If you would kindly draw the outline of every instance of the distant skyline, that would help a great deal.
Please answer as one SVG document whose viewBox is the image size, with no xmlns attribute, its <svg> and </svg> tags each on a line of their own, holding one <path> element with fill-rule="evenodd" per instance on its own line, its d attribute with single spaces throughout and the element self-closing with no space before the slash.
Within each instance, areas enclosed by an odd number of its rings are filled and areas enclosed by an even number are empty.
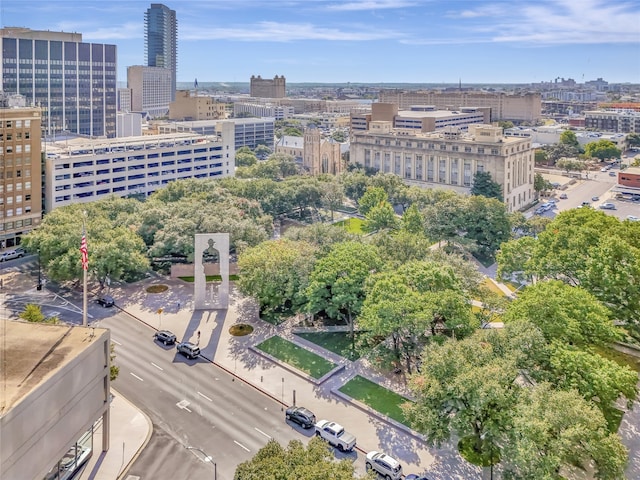
<svg viewBox="0 0 640 480">
<path fill-rule="evenodd" d="M 209 81 L 248 82 L 252 74 L 266 78 L 283 74 L 290 83 L 310 82 L 323 83 L 534 83 L 553 80 L 558 77 L 571 78 L 580 83 L 601 77 L 611 83 L 640 83 L 640 0 L 513 0 L 509 1 L 427 0 L 174 0 L 161 3 L 176 11 L 178 23 L 178 82 Z M 118 82 L 126 81 L 126 66 L 144 65 L 144 13 L 152 2 L 135 0 L 0 0 L 0 18 L 2 26 L 82 33 L 84 41 L 116 44 L 118 52 Z"/>
</svg>

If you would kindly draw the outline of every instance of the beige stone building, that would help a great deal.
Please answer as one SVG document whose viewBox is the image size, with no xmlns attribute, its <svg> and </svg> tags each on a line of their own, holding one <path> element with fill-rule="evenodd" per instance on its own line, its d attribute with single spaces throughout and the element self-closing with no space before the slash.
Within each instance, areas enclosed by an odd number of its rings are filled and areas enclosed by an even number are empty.
<svg viewBox="0 0 640 480">
<path fill-rule="evenodd" d="M 256 76 L 252 75 L 250 82 L 250 93 L 251 97 L 266 98 L 284 98 L 286 95 L 286 81 L 285 77 L 276 75 L 273 79 L 264 79 L 260 76 Z"/>
<path fill-rule="evenodd" d="M 212 98 L 208 96 L 192 96 L 190 90 L 181 90 L 177 92 L 175 101 L 171 102 L 169 106 L 169 120 L 186 121 L 214 120 L 227 119 L 225 103 L 217 102 Z"/>
<path fill-rule="evenodd" d="M 305 128 L 304 137 L 303 167 L 313 175 L 317 175 L 326 173 L 335 175 L 343 172 L 345 168 L 344 162 L 341 157 L 340 144 L 334 140 L 322 138 L 320 130 L 314 127 Z"/>
<path fill-rule="evenodd" d="M 41 112 L 39 108 L 18 108 L 0 107 L 0 147 L 2 151 L 0 155 L 0 247 L 13 247 L 20 243 L 21 237 L 40 224 L 42 212 L 41 147 Z"/>
<path fill-rule="evenodd" d="M 43 324 L 16 321 L 0 320 L 0 335 L 3 339 L 0 349 L 2 364 L 2 388 L 0 395 L 0 479 L 66 479 L 80 468 L 92 454 L 98 455 L 100 450 L 107 451 L 109 447 L 110 403 L 110 330 L 101 328 Z M 93 445 L 93 433 L 98 427 L 102 430 L 101 445 Z M 96 424 L 101 418 L 103 423 L 100 427 Z"/>
<path fill-rule="evenodd" d="M 292 156 L 296 160 L 302 161 L 304 153 L 304 137 L 301 137 L 284 135 L 279 139 L 278 139 L 275 145 L 275 153 L 284 154 Z"/>
<path fill-rule="evenodd" d="M 503 188 L 503 197 L 509 211 L 521 210 L 534 200 L 533 180 L 534 152 L 529 138 L 504 137 L 502 128 L 489 125 L 470 125 L 468 133 L 462 133 L 458 128 L 450 127 L 438 132 L 425 133 L 394 129 L 390 121 L 372 121 L 368 131 L 356 132 L 352 135 L 350 154 L 350 161 L 380 171 L 400 176 L 407 184 L 427 188 L 444 188 L 463 193 L 469 193 L 475 172 L 488 172 Z"/>
<path fill-rule="evenodd" d="M 432 105 L 439 109 L 458 109 L 464 107 L 490 107 L 494 121 L 505 120 L 534 123 L 541 119 L 542 106 L 540 93 L 529 93 L 517 94 L 471 91 L 420 91 L 380 90 L 379 101 L 385 103 L 396 103 L 400 109 L 407 109 L 414 105 Z"/>
</svg>

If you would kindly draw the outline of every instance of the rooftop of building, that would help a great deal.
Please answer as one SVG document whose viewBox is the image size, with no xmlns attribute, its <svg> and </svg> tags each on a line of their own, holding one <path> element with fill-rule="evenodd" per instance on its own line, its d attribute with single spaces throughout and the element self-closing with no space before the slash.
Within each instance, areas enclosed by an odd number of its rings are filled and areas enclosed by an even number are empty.
<svg viewBox="0 0 640 480">
<path fill-rule="evenodd" d="M 355 136 L 369 135 L 373 137 L 380 136 L 391 136 L 395 137 L 399 140 L 403 138 L 408 138 L 424 140 L 440 140 L 460 142 L 496 144 L 496 143 L 509 144 L 515 144 L 529 141 L 529 138 L 503 136 L 501 127 L 483 124 L 469 125 L 469 131 L 465 132 L 456 127 L 447 127 L 431 132 L 422 132 L 418 130 L 410 129 L 397 129 L 393 128 L 388 132 L 358 131 L 354 132 Z M 479 132 L 489 133 L 489 135 L 484 135 Z"/>
<path fill-rule="evenodd" d="M 2 364 L 0 376 L 0 416 L 4 415 L 16 405 L 32 390 L 55 374 L 101 336 L 108 333 L 108 329 L 63 325 L 57 325 L 6 320 L 2 319 L 0 323 L 0 360 Z"/>
<path fill-rule="evenodd" d="M 104 139 L 89 139 L 82 137 L 63 136 L 55 141 L 47 141 L 46 146 L 47 156 L 56 156 L 65 157 L 70 156 L 102 154 L 108 152 L 123 152 L 129 150 L 140 150 L 146 148 L 155 148 L 206 142 L 214 140 L 214 136 L 184 132 L 178 132 L 166 134 L 149 135 Z"/>
<path fill-rule="evenodd" d="M 304 148 L 304 138 L 299 136 L 292 136 L 284 135 L 277 141 L 276 146 L 295 148 Z"/>
<path fill-rule="evenodd" d="M 621 172 L 621 173 L 637 175 L 640 175 L 640 167 L 629 167 Z"/>
<path fill-rule="evenodd" d="M 483 115 L 483 113 L 478 111 L 445 110 L 402 110 L 397 112 L 397 117 L 421 119 L 422 118 L 447 118 L 456 116 L 461 115 L 468 115 L 469 113 L 473 113 L 477 115 Z"/>
<path fill-rule="evenodd" d="M 274 122 L 276 121 L 275 117 L 261 117 L 259 118 L 253 117 L 249 118 L 243 118 L 221 119 L 202 120 L 192 121 L 188 121 L 170 122 L 180 126 L 185 126 L 193 128 L 197 128 L 210 126 L 214 126 L 220 123 L 226 122 L 230 122 L 236 124 L 242 124 L 263 123 Z"/>
</svg>

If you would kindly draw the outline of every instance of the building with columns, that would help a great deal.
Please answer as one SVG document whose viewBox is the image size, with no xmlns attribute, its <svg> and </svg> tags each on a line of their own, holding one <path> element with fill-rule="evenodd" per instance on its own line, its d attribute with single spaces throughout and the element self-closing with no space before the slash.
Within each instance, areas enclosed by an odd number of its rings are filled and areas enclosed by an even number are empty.
<svg viewBox="0 0 640 480">
<path fill-rule="evenodd" d="M 489 172 L 494 181 L 502 186 L 504 200 L 510 212 L 525 208 L 534 200 L 534 153 L 530 138 L 504 137 L 502 128 L 489 125 L 469 125 L 467 134 L 458 128 L 450 127 L 437 132 L 428 132 L 394 129 L 391 121 L 371 121 L 369 130 L 352 133 L 350 161 L 382 172 L 395 174 L 403 178 L 406 184 L 427 188 L 444 188 L 463 193 L 469 193 L 475 172 Z"/>
</svg>

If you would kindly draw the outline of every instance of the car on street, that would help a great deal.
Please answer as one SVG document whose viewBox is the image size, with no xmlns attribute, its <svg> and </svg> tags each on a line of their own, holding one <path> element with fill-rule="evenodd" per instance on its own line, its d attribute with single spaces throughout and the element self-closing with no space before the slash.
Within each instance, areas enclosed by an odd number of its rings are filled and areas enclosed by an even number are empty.
<svg viewBox="0 0 640 480">
<path fill-rule="evenodd" d="M 23 249 L 17 250 L 11 250 L 4 252 L 0 255 L 0 262 L 2 262 L 15 259 L 20 258 L 24 256 L 24 251 Z"/>
<path fill-rule="evenodd" d="M 175 344 L 176 340 L 176 335 L 171 332 L 167 330 L 162 330 L 155 332 L 153 338 L 157 341 L 161 342 L 165 345 L 171 345 Z"/>
<path fill-rule="evenodd" d="M 583 201 L 581 205 L 581 207 L 590 207 L 591 205 L 591 203 L 587 201 Z"/>
<path fill-rule="evenodd" d="M 563 193 L 558 197 L 561 199 L 567 199 L 568 197 L 569 196 L 565 193 Z"/>
<path fill-rule="evenodd" d="M 599 197 L 597 196 L 593 196 L 592 199 L 592 201 L 599 201 Z"/>
<path fill-rule="evenodd" d="M 602 172 L 607 172 L 609 169 L 610 168 L 604 167 L 603 167 L 599 170 Z"/>
<path fill-rule="evenodd" d="M 192 343 L 188 342 L 181 342 L 176 345 L 177 351 L 183 355 L 190 359 L 194 359 L 200 355 L 200 350 L 198 346 Z"/>
<path fill-rule="evenodd" d="M 106 295 L 101 295 L 97 298 L 96 302 L 100 305 L 106 308 L 111 307 L 112 307 L 116 304 L 112 296 L 104 294 Z"/>
<path fill-rule="evenodd" d="M 632 215 L 627 215 L 626 218 L 627 220 L 635 222 L 638 221 L 640 221 L 640 218 L 636 216 Z"/>
<path fill-rule="evenodd" d="M 291 421 L 298 424 L 306 429 L 311 428 L 316 422 L 316 418 L 314 414 L 309 410 L 303 407 L 296 406 L 292 406 L 286 410 L 285 415 L 286 420 Z"/>
<path fill-rule="evenodd" d="M 600 209 L 615 210 L 616 208 L 615 204 L 608 202 L 604 203 L 599 206 Z"/>
<path fill-rule="evenodd" d="M 387 480 L 398 480 L 402 478 L 402 466 L 396 459 L 385 454 L 375 451 L 370 451 L 366 456 L 365 466 L 367 471 L 373 471 Z"/>
<path fill-rule="evenodd" d="M 614 177 L 617 176 L 616 172 L 610 171 L 609 173 L 609 177 L 610 176 Z"/>
<path fill-rule="evenodd" d="M 356 437 L 352 434 L 346 431 L 343 426 L 337 423 L 326 420 L 321 420 L 315 424 L 315 435 L 320 437 L 339 450 L 343 452 L 350 452 L 356 447 Z"/>
<path fill-rule="evenodd" d="M 414 474 L 410 474 L 405 477 L 405 480 L 430 480 L 429 478 L 425 476 L 421 476 Z"/>
</svg>

